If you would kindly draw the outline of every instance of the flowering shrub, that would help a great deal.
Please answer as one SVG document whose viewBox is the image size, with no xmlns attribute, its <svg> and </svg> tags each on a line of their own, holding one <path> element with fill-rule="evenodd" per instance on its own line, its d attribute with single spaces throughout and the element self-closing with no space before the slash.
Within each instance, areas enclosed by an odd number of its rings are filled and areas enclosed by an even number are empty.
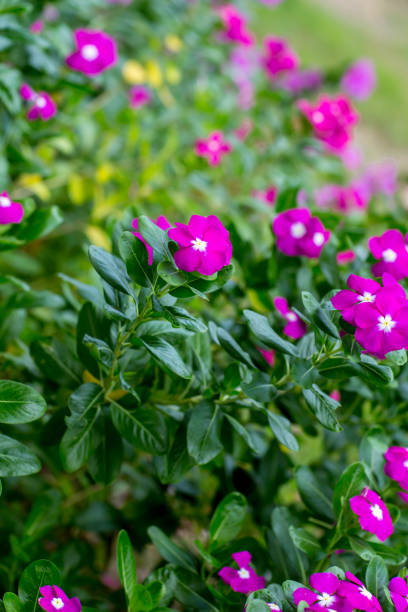
<svg viewBox="0 0 408 612">
<path fill-rule="evenodd" d="M 365 119 L 363 100 L 375 90 L 375 67 L 366 59 L 326 71 L 306 65 L 293 44 L 272 31 L 279 0 L 229 3 L 179 0 L 61 0 L 52 4 L 0 0 L 0 94 L 3 132 L 0 171 L 0 479 L 0 611 L 63 610 L 67 612 L 188 610 L 268 612 L 405 610 L 407 593 L 408 453 L 404 428 L 408 369 L 407 229 L 395 168 L 387 161 L 367 165 L 354 145 L 354 126 Z M 253 18 L 262 3 L 270 6 L 271 30 L 263 40 L 255 31 Z"/>
</svg>

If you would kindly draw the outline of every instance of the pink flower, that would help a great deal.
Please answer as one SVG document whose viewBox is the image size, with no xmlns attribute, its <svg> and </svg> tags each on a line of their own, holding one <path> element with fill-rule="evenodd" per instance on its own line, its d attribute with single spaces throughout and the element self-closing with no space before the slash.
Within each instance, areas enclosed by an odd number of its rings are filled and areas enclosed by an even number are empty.
<svg viewBox="0 0 408 612">
<path fill-rule="evenodd" d="M 339 402 L 341 401 L 341 395 L 339 391 L 340 390 L 334 390 L 329 393 L 330 397 L 336 401 Z M 336 554 L 341 554 L 339 553 L 338 553 Z"/>
<path fill-rule="evenodd" d="M 362 304 L 375 302 L 377 293 L 382 289 L 381 285 L 377 282 L 371 279 L 364 278 L 351 273 L 347 280 L 347 284 L 350 289 L 341 290 L 331 298 L 331 302 L 335 309 L 339 310 L 346 321 L 354 325 L 357 311 Z M 392 281 L 388 275 L 385 275 L 386 283 Z"/>
<path fill-rule="evenodd" d="M 365 100 L 371 95 L 376 85 L 376 75 L 373 63 L 367 59 L 360 59 L 350 66 L 343 75 L 340 84 L 342 90 L 348 95 L 358 100 Z"/>
<path fill-rule="evenodd" d="M 320 220 L 316 217 L 312 217 L 309 208 L 294 208 L 281 213 L 274 219 L 272 227 L 277 239 L 277 248 L 287 255 L 292 256 L 298 255 L 305 256 L 310 258 L 319 257 L 322 249 L 330 237 L 330 231 L 326 230 Z"/>
<path fill-rule="evenodd" d="M 284 329 L 284 333 L 288 336 L 293 339 L 298 339 L 305 335 L 307 331 L 306 325 L 299 317 L 295 312 L 289 309 L 287 300 L 284 298 L 279 296 L 274 298 L 274 303 L 275 307 L 280 313 L 288 322 Z"/>
<path fill-rule="evenodd" d="M 24 210 L 21 204 L 16 202 L 13 202 L 7 193 L 5 191 L 0 194 L 0 225 L 10 224 L 11 223 L 20 223 L 24 215 Z"/>
<path fill-rule="evenodd" d="M 81 612 L 81 604 L 78 598 L 76 597 L 69 599 L 62 589 L 55 585 L 53 586 L 44 586 L 39 589 L 42 596 L 38 601 L 39 605 L 47 612 L 55 612 L 59 610 L 63 610 L 63 612 Z"/>
<path fill-rule="evenodd" d="M 222 132 L 218 131 L 214 131 L 209 135 L 207 139 L 200 139 L 195 142 L 195 149 L 197 156 L 206 157 L 210 165 L 214 166 L 219 164 L 223 156 L 231 151 L 232 147 L 224 138 Z"/>
<path fill-rule="evenodd" d="M 406 575 L 405 579 L 401 577 L 395 577 L 391 579 L 388 585 L 388 590 L 389 588 L 391 598 L 397 612 L 406 612 L 408 607 L 408 587 L 406 581 L 407 577 Z"/>
<path fill-rule="evenodd" d="M 34 91 L 27 83 L 23 83 L 20 88 L 19 93 L 20 93 L 20 97 L 24 100 L 30 100 L 36 96 L 34 95 L 36 95 Z"/>
<path fill-rule="evenodd" d="M 30 25 L 30 32 L 34 33 L 35 34 L 41 33 L 44 27 L 44 21 L 40 19 L 39 19 L 35 21 Z"/>
<path fill-rule="evenodd" d="M 381 612 L 382 609 L 380 604 L 376 597 L 366 589 L 365 585 L 354 575 L 350 572 L 346 571 L 345 576 L 347 580 L 342 581 L 338 592 L 346 599 L 352 609 L 355 609 L 367 611 L 372 611 L 377 610 Z"/>
<path fill-rule="evenodd" d="M 337 152 L 342 151 L 350 141 L 351 137 L 351 132 L 350 128 L 357 122 L 358 116 L 345 96 L 339 96 L 332 98 L 324 95 L 319 98 L 317 104 L 312 105 L 306 100 L 299 100 L 298 107 L 310 122 L 314 130 L 315 137 L 325 143 L 328 148 Z"/>
<path fill-rule="evenodd" d="M 243 141 L 244 141 L 251 132 L 253 128 L 253 124 L 251 120 L 252 119 L 247 118 L 242 121 L 242 122 L 239 127 L 235 130 L 234 129 L 234 134 L 238 140 Z"/>
<path fill-rule="evenodd" d="M 384 232 L 381 236 L 375 237 L 371 237 L 368 242 L 369 248 L 374 258 L 381 260 L 372 266 L 372 271 L 375 276 L 379 276 L 386 272 L 392 275 L 398 280 L 408 276 L 408 258 L 407 245 L 401 232 L 395 229 L 391 229 Z"/>
<path fill-rule="evenodd" d="M 45 92 L 40 92 L 36 93 L 27 83 L 23 83 L 20 88 L 20 95 L 22 99 L 32 102 L 27 114 L 27 118 L 30 120 L 41 119 L 45 122 L 56 115 L 57 108 L 50 95 Z"/>
<path fill-rule="evenodd" d="M 293 70 L 285 75 L 283 77 L 279 82 L 280 87 L 286 91 L 294 95 L 298 95 L 305 91 L 310 91 L 318 89 L 322 83 L 322 76 L 320 70 L 309 69 L 307 70 Z"/>
<path fill-rule="evenodd" d="M 150 91 L 145 87 L 141 85 L 131 87 L 130 94 L 130 104 L 132 108 L 138 108 L 150 102 L 152 97 Z"/>
<path fill-rule="evenodd" d="M 304 587 L 297 588 L 292 595 L 296 606 L 303 600 L 309 604 L 308 609 L 317 612 L 322 612 L 329 609 L 339 612 L 351 612 L 351 607 L 346 605 L 346 601 L 339 593 L 339 589 L 341 582 L 337 576 L 329 572 L 311 574 L 309 581 L 310 585 L 314 590 Z"/>
<path fill-rule="evenodd" d="M 367 183 L 367 185 L 373 195 L 380 194 L 390 197 L 394 195 L 397 189 L 397 171 L 395 165 L 392 161 L 389 161 L 378 164 L 372 164 L 367 170 L 364 177 Z"/>
<path fill-rule="evenodd" d="M 272 186 L 264 190 L 255 190 L 251 193 L 255 198 L 261 201 L 270 206 L 274 206 L 278 194 L 278 190 L 276 186 Z"/>
<path fill-rule="evenodd" d="M 225 29 L 221 36 L 223 40 L 237 43 L 243 45 L 252 45 L 254 41 L 252 34 L 247 29 L 247 21 L 244 15 L 238 11 L 233 4 L 227 4 L 218 8 L 217 12 L 223 23 Z"/>
<path fill-rule="evenodd" d="M 229 233 L 216 216 L 212 215 L 206 217 L 194 214 L 190 219 L 188 225 L 176 223 L 176 227 L 169 230 L 168 237 L 178 243 L 179 249 L 174 255 L 174 260 L 179 269 L 189 272 L 196 271 L 203 275 L 210 276 L 230 263 L 232 255 L 232 245 L 229 239 Z"/>
<path fill-rule="evenodd" d="M 299 61 L 297 56 L 289 46 L 285 40 L 277 37 L 266 37 L 264 40 L 264 54 L 261 60 L 262 65 L 270 79 L 274 79 L 278 74 L 296 69 L 298 65 Z"/>
<path fill-rule="evenodd" d="M 268 364 L 269 366 L 273 367 L 275 364 L 275 358 L 276 352 L 272 349 L 264 349 L 260 347 L 256 347 L 258 351 L 262 356 Z"/>
<path fill-rule="evenodd" d="M 339 157 L 340 157 L 345 167 L 349 170 L 354 170 L 358 169 L 361 165 L 363 160 L 363 156 L 361 150 L 353 145 L 349 145 L 339 153 Z"/>
<path fill-rule="evenodd" d="M 222 568 L 218 573 L 221 579 L 235 591 L 241 593 L 247 594 L 264 588 L 266 584 L 265 578 L 257 575 L 255 571 L 250 565 L 252 555 L 247 551 L 240 552 L 234 553 L 231 556 L 238 566 L 239 570 L 227 566 Z"/>
<path fill-rule="evenodd" d="M 369 202 L 370 195 L 367 191 L 365 183 L 356 181 L 348 186 L 344 186 L 329 184 L 322 187 L 315 192 L 316 203 L 318 207 L 326 208 L 330 208 L 346 214 L 356 210 L 361 210 L 366 208 Z"/>
<path fill-rule="evenodd" d="M 345 265 L 352 262 L 356 259 L 356 254 L 354 250 L 350 249 L 336 253 L 336 261 L 338 265 Z"/>
<path fill-rule="evenodd" d="M 393 526 L 390 514 L 386 506 L 378 494 L 368 488 L 364 488 L 361 494 L 353 497 L 349 501 L 351 509 L 359 518 L 359 522 L 362 529 L 376 535 L 381 541 L 385 541 L 393 532 Z M 368 609 L 358 606 L 352 606 L 361 609 Z"/>
<path fill-rule="evenodd" d="M 77 29 L 74 33 L 74 36 L 77 47 L 76 51 L 66 58 L 67 65 L 74 70 L 82 72 L 88 76 L 94 76 L 99 74 L 117 62 L 117 49 L 115 40 L 107 34 L 98 30 Z"/>
<path fill-rule="evenodd" d="M 147 244 L 143 237 L 140 233 L 136 231 L 137 232 L 132 232 L 135 236 L 145 244 L 148 254 L 148 261 L 149 265 L 153 265 L 153 250 L 151 246 Z M 166 231 L 172 225 L 168 221 L 165 216 L 159 216 L 156 221 L 152 220 L 158 227 L 164 231 Z M 134 218 L 132 222 L 133 228 L 138 229 L 138 218 Z"/>
<path fill-rule="evenodd" d="M 386 452 L 384 456 L 386 460 L 386 463 L 384 467 L 384 471 L 387 476 L 398 483 L 403 489 L 408 489 L 408 449 L 404 447 L 392 446 Z"/>
</svg>

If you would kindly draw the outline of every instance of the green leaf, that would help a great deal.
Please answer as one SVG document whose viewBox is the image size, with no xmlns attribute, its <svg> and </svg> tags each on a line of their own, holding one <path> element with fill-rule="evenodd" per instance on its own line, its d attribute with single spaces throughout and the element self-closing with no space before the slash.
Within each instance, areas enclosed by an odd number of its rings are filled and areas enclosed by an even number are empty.
<svg viewBox="0 0 408 612">
<path fill-rule="evenodd" d="M 29 386 L 20 383 L 7 380 L 0 380 L 0 422 L 11 424 L 27 423 L 40 418 L 46 412 L 46 403 L 43 397 L 39 393 Z"/>
<path fill-rule="evenodd" d="M 56 205 L 51 207 L 35 210 L 34 212 L 29 218 L 28 223 L 22 223 L 19 227 L 17 233 L 17 238 L 29 242 L 39 239 L 50 233 L 60 225 L 64 221 L 59 209 Z"/>
<path fill-rule="evenodd" d="M 254 371 L 250 382 L 241 382 L 241 388 L 247 396 L 259 402 L 266 403 L 271 401 L 277 395 L 277 390 L 275 386 L 270 383 L 270 377 L 266 373 L 262 372 Z"/>
<path fill-rule="evenodd" d="M 157 270 L 159 275 L 165 282 L 171 286 L 178 287 L 187 284 L 187 279 L 183 272 L 178 269 L 175 265 L 167 261 L 163 261 L 159 263 Z"/>
<path fill-rule="evenodd" d="M 133 549 L 128 535 L 125 530 L 121 530 L 118 537 L 117 546 L 117 560 L 119 575 L 130 605 L 134 604 L 136 587 L 138 586 L 137 579 L 137 572 L 135 559 Z"/>
<path fill-rule="evenodd" d="M 321 552 L 321 545 L 317 538 L 303 528 L 295 528 L 292 524 L 289 528 L 289 532 L 293 542 L 295 546 L 310 556 L 315 556 Z"/>
<path fill-rule="evenodd" d="M 253 334 L 263 343 L 267 346 L 275 349 L 279 351 L 293 356 L 297 356 L 297 351 L 296 346 L 287 341 L 282 339 L 271 327 L 266 317 L 250 310 L 244 310 L 244 317 L 248 320 L 249 326 Z"/>
<path fill-rule="evenodd" d="M 374 383 L 388 384 L 393 381 L 394 376 L 393 375 L 392 369 L 388 366 L 378 364 L 376 360 L 372 357 L 361 352 L 360 360 L 360 364 L 363 372 L 369 380 L 373 380 Z"/>
<path fill-rule="evenodd" d="M 266 411 L 269 423 L 269 424 L 274 434 L 279 442 L 285 446 L 290 450 L 295 451 L 299 451 L 299 446 L 297 441 L 295 437 L 290 430 L 290 421 L 284 417 L 268 410 Z"/>
<path fill-rule="evenodd" d="M 374 595 L 378 598 L 383 596 L 383 592 L 384 586 L 387 586 L 388 582 L 388 573 L 387 568 L 383 559 L 378 556 L 374 556 L 370 561 L 367 567 L 365 577 L 365 582 L 368 590 Z"/>
<path fill-rule="evenodd" d="M 310 469 L 306 466 L 300 466 L 296 472 L 296 483 L 302 499 L 306 506 L 318 515 L 323 516 L 331 520 L 334 518 L 332 507 L 331 499 L 327 494 L 324 488 L 315 477 Z"/>
<path fill-rule="evenodd" d="M 31 346 L 30 349 L 34 361 L 45 377 L 61 385 L 72 388 L 77 386 L 81 381 L 81 366 L 79 362 L 74 360 L 75 356 L 69 353 L 67 345 L 54 338 L 50 344 L 42 341 L 34 341 Z"/>
<path fill-rule="evenodd" d="M 247 427 L 244 426 L 232 416 L 228 414 L 224 414 L 224 415 L 230 423 L 234 430 L 241 436 L 252 451 L 257 455 L 261 454 L 262 449 L 258 448 L 257 443 L 257 439 L 251 435 L 251 430 Z"/>
<path fill-rule="evenodd" d="M 16 594 L 9 592 L 5 592 L 3 598 L 3 602 L 6 612 L 23 612 L 23 604 Z"/>
<path fill-rule="evenodd" d="M 167 235 L 167 231 L 164 231 L 157 226 L 149 217 L 143 215 L 138 218 L 138 230 L 148 244 L 153 250 L 153 259 L 155 263 L 171 257 L 168 247 L 169 239 Z"/>
<path fill-rule="evenodd" d="M 23 542 L 24 546 L 40 538 L 48 532 L 53 527 L 57 524 L 60 516 L 60 512 L 62 497 L 61 492 L 51 489 L 41 494 L 36 498 L 24 525 Z"/>
<path fill-rule="evenodd" d="M 119 433 L 113 425 L 111 419 L 104 415 L 98 422 L 98 428 L 100 428 L 100 441 L 96 448 L 91 455 L 88 462 L 88 469 L 95 482 L 106 485 L 111 483 L 118 477 L 122 463 L 124 454 L 124 449 L 122 439 Z"/>
<path fill-rule="evenodd" d="M 98 444 L 100 439 L 100 434 L 96 426 L 104 396 L 104 390 L 100 386 L 93 383 L 85 383 L 78 388 L 71 396 L 69 402 L 69 407 L 72 415 L 66 418 L 67 430 L 64 435 L 61 442 L 61 453 L 65 469 L 70 472 L 75 471 L 87 462 L 92 452 Z"/>
<path fill-rule="evenodd" d="M 366 484 L 366 477 L 364 467 L 362 463 L 357 462 L 350 465 L 343 473 L 335 486 L 333 496 L 333 507 L 336 517 L 339 518 L 343 508 L 348 509 L 349 505 L 348 501 L 352 496 L 360 495 L 362 490 Z"/>
<path fill-rule="evenodd" d="M 148 533 L 154 545 L 165 560 L 172 564 L 195 572 L 195 562 L 192 556 L 186 551 L 174 543 L 162 530 L 155 526 L 148 527 Z"/>
<path fill-rule="evenodd" d="M 41 469 L 41 465 L 39 459 L 25 446 L 19 442 L 7 436 L 0 434 L 0 477 L 6 477 L 25 476 L 33 474 L 37 472 Z"/>
<path fill-rule="evenodd" d="M 154 358 L 164 369 L 173 373 L 182 378 L 191 378 L 192 373 L 190 369 L 183 361 L 179 353 L 172 345 L 162 338 L 151 336 L 141 337 L 142 343 L 148 351 Z"/>
<path fill-rule="evenodd" d="M 272 530 L 276 540 L 276 557 L 274 560 L 275 563 L 283 563 L 285 569 L 283 573 L 294 578 L 298 577 L 306 583 L 307 578 L 308 560 L 307 556 L 295 546 L 289 531 L 290 527 L 293 523 L 292 518 L 287 508 L 280 506 L 276 506 L 272 512 L 271 518 Z"/>
<path fill-rule="evenodd" d="M 152 269 L 148 262 L 148 252 L 145 244 L 130 232 L 124 232 L 119 239 L 119 250 L 122 258 L 125 262 L 128 273 L 132 280 L 144 287 L 151 287 L 153 278 Z"/>
<path fill-rule="evenodd" d="M 18 594 L 21 601 L 25 604 L 24 611 L 36 610 L 38 599 L 41 595 L 39 591 L 40 587 L 47 585 L 59 585 L 61 578 L 60 571 L 51 561 L 45 560 L 39 560 L 30 564 L 23 572 L 19 581 L 18 588 Z M 30 604 L 29 608 L 27 604 Z"/>
<path fill-rule="evenodd" d="M 216 334 L 220 344 L 233 358 L 238 360 L 251 368 L 255 367 L 249 354 L 241 348 L 239 344 L 235 340 L 226 330 L 221 327 L 216 327 Z"/>
<path fill-rule="evenodd" d="M 341 404 L 322 391 L 316 384 L 313 384 L 311 389 L 303 389 L 303 395 L 307 404 L 321 424 L 328 429 L 337 432 L 342 431 L 342 428 L 335 413 L 335 409 Z"/>
<path fill-rule="evenodd" d="M 263 601 L 258 599 L 259 600 L 254 600 L 249 603 L 246 608 L 246 612 L 270 612 L 270 608 L 268 607 L 266 602 Z"/>
<path fill-rule="evenodd" d="M 177 580 L 175 591 L 176 598 L 185 606 L 184 610 L 198 610 L 201 612 L 219 612 L 219 610 L 203 597 L 199 593 L 204 591 L 205 585 L 198 575 L 195 574 L 182 568 L 176 568 L 173 570 Z"/>
<path fill-rule="evenodd" d="M 121 435 L 132 445 L 146 452 L 154 454 L 163 454 L 167 448 L 167 430 L 165 421 L 163 415 L 156 409 L 152 407 L 139 407 L 135 409 L 129 410 L 118 402 L 111 400 L 111 414 L 114 425 Z"/>
<path fill-rule="evenodd" d="M 129 277 L 124 263 L 121 259 L 99 247 L 92 245 L 89 249 L 89 257 L 93 266 L 97 272 L 109 285 L 122 292 L 129 295 L 133 295 L 133 292 L 129 284 Z"/>
<path fill-rule="evenodd" d="M 248 506 L 246 498 L 241 494 L 237 492 L 232 492 L 225 497 L 218 505 L 211 521 L 209 530 L 210 534 L 210 552 L 234 540 L 241 530 L 244 523 L 247 518 L 248 510 Z"/>
<path fill-rule="evenodd" d="M 219 452 L 223 449 L 223 445 L 219 438 L 222 419 L 223 414 L 218 406 L 209 401 L 202 401 L 192 409 L 192 414 L 188 423 L 187 430 L 187 444 L 189 453 L 199 465 L 206 464 L 219 454 Z"/>
</svg>

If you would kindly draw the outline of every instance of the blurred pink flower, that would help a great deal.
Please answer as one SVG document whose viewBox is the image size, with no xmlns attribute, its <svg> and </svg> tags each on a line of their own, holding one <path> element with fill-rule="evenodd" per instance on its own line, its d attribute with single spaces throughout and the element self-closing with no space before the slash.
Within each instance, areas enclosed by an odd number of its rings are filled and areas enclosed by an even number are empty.
<svg viewBox="0 0 408 612">
<path fill-rule="evenodd" d="M 253 128 L 253 124 L 251 119 L 247 118 L 244 118 L 239 127 L 235 130 L 234 129 L 234 134 L 238 140 L 243 141 L 244 141 L 251 132 Z"/>
<path fill-rule="evenodd" d="M 376 74 L 373 62 L 367 59 L 360 59 L 351 65 L 342 76 L 340 85 L 342 90 L 348 95 L 358 100 L 365 100 L 371 95 L 375 88 L 376 84 Z"/>
<path fill-rule="evenodd" d="M 369 202 L 370 197 L 367 191 L 365 182 L 361 182 L 356 181 L 348 186 L 333 185 L 333 184 L 326 185 L 316 190 L 315 195 L 316 205 L 322 208 L 328 208 L 345 213 L 349 213 L 355 210 L 362 210 L 366 208 Z"/>
<path fill-rule="evenodd" d="M 336 401 L 339 402 L 341 401 L 341 395 L 339 390 L 334 390 L 329 393 L 330 397 Z M 339 554 L 341 553 L 337 553 L 337 551 L 336 550 L 336 554 Z"/>
<path fill-rule="evenodd" d="M 300 318 L 296 313 L 289 308 L 287 300 L 282 297 L 278 296 L 274 298 L 274 303 L 275 307 L 280 313 L 287 321 L 287 323 L 283 331 L 289 337 L 293 339 L 298 339 L 302 337 L 306 334 L 307 330 L 306 324 Z"/>
<path fill-rule="evenodd" d="M 309 208 L 293 208 L 285 211 L 277 215 L 273 222 L 273 231 L 276 236 L 276 243 L 279 250 L 289 256 L 303 256 L 311 258 L 319 257 L 324 246 L 330 238 L 330 231 L 326 230 L 318 217 L 312 217 Z"/>
<path fill-rule="evenodd" d="M 21 204 L 17 202 L 13 202 L 6 191 L 3 191 L 0 195 L 0 225 L 3 225 L 13 223 L 20 223 L 24 215 L 24 210 Z"/>
<path fill-rule="evenodd" d="M 322 83 L 322 76 L 320 71 L 316 69 L 309 69 L 305 70 L 293 70 L 283 76 L 278 85 L 283 89 L 294 95 L 298 95 L 305 91 L 312 91 L 318 89 Z"/>
<path fill-rule="evenodd" d="M 368 242 L 369 248 L 374 258 L 380 260 L 372 266 L 372 271 L 375 276 L 380 276 L 386 273 L 391 274 L 395 279 L 399 280 L 408 276 L 408 259 L 407 244 L 401 232 L 396 229 L 391 229 L 384 232 L 381 236 L 371 237 Z"/>
<path fill-rule="evenodd" d="M 262 356 L 268 364 L 269 366 L 273 367 L 275 364 L 275 358 L 276 352 L 272 349 L 264 349 L 260 347 L 256 347 L 258 351 Z"/>
<path fill-rule="evenodd" d="M 200 139 L 195 142 L 195 149 L 197 156 L 206 157 L 208 162 L 212 167 L 219 164 L 223 156 L 231 151 L 231 145 L 225 140 L 221 131 L 214 131 L 205 139 Z"/>
<path fill-rule="evenodd" d="M 44 28 L 44 21 L 41 19 L 39 19 L 35 21 L 30 25 L 30 32 L 31 32 L 36 34 L 41 33 Z"/>
<path fill-rule="evenodd" d="M 264 54 L 261 59 L 261 63 L 268 77 L 273 79 L 280 73 L 296 69 L 299 63 L 298 57 L 289 46 L 285 39 L 269 36 L 264 39 Z"/>
<path fill-rule="evenodd" d="M 253 44 L 254 40 L 253 36 L 247 29 L 247 20 L 243 14 L 232 4 L 226 4 L 217 8 L 216 10 L 225 28 L 221 35 L 223 40 L 249 46 Z"/>
<path fill-rule="evenodd" d="M 255 190 L 251 193 L 255 198 L 261 201 L 270 206 L 274 206 L 278 194 L 278 190 L 276 186 L 272 186 L 264 190 Z"/>
<path fill-rule="evenodd" d="M 387 476 L 398 483 L 402 488 L 408 490 L 408 451 L 407 447 L 393 446 L 388 449 L 384 455 L 386 462 L 384 467 L 384 471 Z"/>
<path fill-rule="evenodd" d="M 94 76 L 99 74 L 113 65 L 117 62 L 117 49 L 115 40 L 107 34 L 98 30 L 78 29 L 74 32 L 74 36 L 77 47 L 76 51 L 66 58 L 67 65 L 74 70 L 82 72 L 88 76 Z"/>
<path fill-rule="evenodd" d="M 138 108 L 147 104 L 151 101 L 152 97 L 151 93 L 147 87 L 141 85 L 137 85 L 132 87 L 130 91 L 130 104 L 132 108 Z"/>
<path fill-rule="evenodd" d="M 336 257 L 336 261 L 338 265 L 345 265 L 352 262 L 356 259 L 356 254 L 354 250 L 350 249 L 348 250 L 342 251 L 337 253 Z"/>
</svg>

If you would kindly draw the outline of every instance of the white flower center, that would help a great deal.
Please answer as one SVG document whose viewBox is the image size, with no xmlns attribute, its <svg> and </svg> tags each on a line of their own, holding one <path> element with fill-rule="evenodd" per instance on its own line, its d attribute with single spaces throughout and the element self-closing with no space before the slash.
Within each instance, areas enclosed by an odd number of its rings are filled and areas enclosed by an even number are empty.
<svg viewBox="0 0 408 612">
<path fill-rule="evenodd" d="M 205 252 L 207 248 L 207 242 L 197 237 L 191 241 L 191 243 L 193 246 L 193 250 L 201 252 Z"/>
<path fill-rule="evenodd" d="M 324 234 L 320 232 L 316 232 L 313 237 L 313 241 L 316 246 L 320 246 L 324 244 L 325 238 L 324 239 Z"/>
<path fill-rule="evenodd" d="M 407 468 L 408 470 L 408 460 L 406 460 L 403 464 L 405 468 Z"/>
<path fill-rule="evenodd" d="M 5 196 L 0 196 L 0 207 L 5 208 L 6 208 L 11 206 L 11 201 L 9 197 Z"/>
<path fill-rule="evenodd" d="M 248 579 L 250 576 L 250 574 L 248 570 L 244 568 L 240 568 L 242 569 L 238 570 L 238 574 L 241 579 Z"/>
<path fill-rule="evenodd" d="M 305 225 L 301 222 L 296 222 L 291 225 L 290 232 L 293 238 L 297 238 L 297 239 L 301 238 L 306 234 L 307 230 Z"/>
<path fill-rule="evenodd" d="M 358 299 L 359 302 L 367 302 L 371 303 L 375 301 L 375 295 L 367 291 L 366 290 L 363 294 L 359 295 L 357 299 Z"/>
<path fill-rule="evenodd" d="M 383 519 L 383 512 L 379 505 L 377 504 L 375 504 L 370 507 L 371 512 L 374 517 L 380 521 L 384 520 Z"/>
<path fill-rule="evenodd" d="M 319 601 L 319 605 L 323 607 L 329 608 L 335 601 L 336 599 L 334 595 L 331 595 L 327 593 L 321 593 L 323 594 L 317 596 L 317 600 Z"/>
<path fill-rule="evenodd" d="M 296 314 L 292 312 L 288 312 L 286 315 L 286 319 L 291 322 L 293 322 L 297 321 L 297 317 L 298 318 Z"/>
<path fill-rule="evenodd" d="M 319 111 L 315 111 L 312 116 L 312 119 L 314 123 L 322 123 L 324 120 L 324 115 Z"/>
<path fill-rule="evenodd" d="M 64 607 L 64 603 L 61 598 L 54 597 L 51 601 L 52 606 L 56 609 L 58 610 L 63 608 Z"/>
<path fill-rule="evenodd" d="M 359 586 L 358 589 L 362 595 L 370 600 L 372 599 L 373 595 L 367 590 L 365 586 Z"/>
<path fill-rule="evenodd" d="M 267 607 L 268 606 L 270 610 L 279 611 L 280 611 L 280 609 L 278 605 L 274 603 L 267 603 Z"/>
<path fill-rule="evenodd" d="M 220 146 L 220 144 L 218 141 L 214 140 L 210 140 L 208 143 L 208 148 L 211 152 L 215 152 L 219 150 Z"/>
<path fill-rule="evenodd" d="M 99 51 L 97 47 L 93 44 L 87 44 L 82 47 L 81 52 L 80 52 L 83 58 L 89 61 L 92 61 L 96 59 L 99 55 Z"/>
<path fill-rule="evenodd" d="M 47 103 L 46 99 L 42 96 L 39 96 L 36 100 L 35 105 L 40 108 L 44 108 L 45 107 Z"/>
<path fill-rule="evenodd" d="M 386 333 L 390 333 L 393 328 L 395 327 L 396 323 L 396 321 L 392 320 L 392 319 L 391 315 L 387 314 L 387 315 L 378 317 L 378 327 L 380 331 L 384 331 Z"/>
<path fill-rule="evenodd" d="M 389 248 L 382 252 L 382 256 L 385 262 L 387 262 L 394 263 L 397 258 L 397 254 L 393 249 Z"/>
</svg>

